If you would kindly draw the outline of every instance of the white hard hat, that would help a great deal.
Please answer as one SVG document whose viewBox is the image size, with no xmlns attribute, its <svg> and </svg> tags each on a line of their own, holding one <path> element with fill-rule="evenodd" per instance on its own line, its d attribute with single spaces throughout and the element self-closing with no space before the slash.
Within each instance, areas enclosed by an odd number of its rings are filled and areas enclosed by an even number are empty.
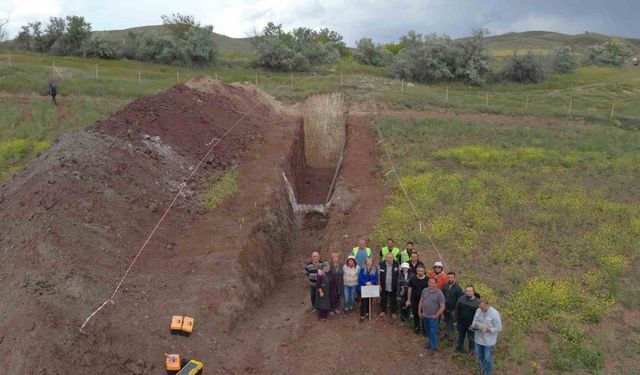
<svg viewBox="0 0 640 375">
<path fill-rule="evenodd" d="M 411 268 L 408 262 L 404 262 L 400 265 L 400 269 L 409 268 L 409 269 Z"/>
<path fill-rule="evenodd" d="M 443 263 L 439 261 L 435 262 L 433 267 L 441 267 L 441 268 L 443 267 Z"/>
</svg>

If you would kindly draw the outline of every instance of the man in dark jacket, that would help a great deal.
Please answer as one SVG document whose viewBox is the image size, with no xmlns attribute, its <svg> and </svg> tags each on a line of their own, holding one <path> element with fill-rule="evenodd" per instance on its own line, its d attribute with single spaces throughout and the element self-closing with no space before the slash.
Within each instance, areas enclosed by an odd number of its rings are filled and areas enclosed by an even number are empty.
<svg viewBox="0 0 640 375">
<path fill-rule="evenodd" d="M 57 89 L 54 83 L 52 82 L 50 82 L 48 86 L 49 94 L 52 98 L 52 102 L 56 107 L 57 105 L 56 97 L 57 95 Z"/>
<path fill-rule="evenodd" d="M 387 309 L 387 305 L 390 305 L 390 311 L 394 320 L 396 318 L 397 304 L 396 298 L 397 294 L 397 285 L 399 270 L 399 264 L 394 260 L 394 256 L 390 251 L 386 255 L 385 260 L 379 264 L 379 278 L 378 276 L 381 294 L 380 302 L 381 306 L 381 311 L 380 316 L 382 317 L 386 315 Z"/>
<path fill-rule="evenodd" d="M 465 335 L 467 335 L 469 340 L 469 351 L 473 352 L 475 348 L 474 332 L 468 328 L 472 325 L 475 314 L 478 308 L 478 299 L 481 297 L 476 293 L 473 285 L 470 284 L 466 286 L 464 293 L 458 300 L 455 305 L 454 314 L 457 324 L 458 338 L 456 348 L 456 352 L 463 352 L 463 350 Z"/>
<path fill-rule="evenodd" d="M 445 336 L 448 342 L 452 342 L 454 333 L 454 324 L 453 315 L 457 301 L 464 294 L 462 289 L 456 281 L 456 276 L 455 272 L 447 272 L 448 281 L 444 286 L 443 291 L 445 298 L 445 306 L 446 306 L 444 314 L 445 327 Z"/>
</svg>

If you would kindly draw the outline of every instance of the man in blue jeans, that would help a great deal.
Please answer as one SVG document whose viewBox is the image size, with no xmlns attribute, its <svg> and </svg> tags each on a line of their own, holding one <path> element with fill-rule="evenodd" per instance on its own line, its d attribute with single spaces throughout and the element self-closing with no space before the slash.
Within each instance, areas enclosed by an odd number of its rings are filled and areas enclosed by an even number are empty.
<svg viewBox="0 0 640 375">
<path fill-rule="evenodd" d="M 496 343 L 498 334 L 502 329 L 500 313 L 494 308 L 490 306 L 489 302 L 485 299 L 478 299 L 478 305 L 479 307 L 476 311 L 473 322 L 470 329 L 475 331 L 475 339 L 476 353 L 478 357 L 481 372 L 486 375 L 492 375 L 492 356 L 493 348 Z"/>
<path fill-rule="evenodd" d="M 428 338 L 428 344 L 431 354 L 437 351 L 438 343 L 438 332 L 440 317 L 445 309 L 445 298 L 443 293 L 437 286 L 436 279 L 430 278 L 428 281 L 428 286 L 422 292 L 419 304 L 419 316 L 422 321 L 424 331 Z"/>
</svg>

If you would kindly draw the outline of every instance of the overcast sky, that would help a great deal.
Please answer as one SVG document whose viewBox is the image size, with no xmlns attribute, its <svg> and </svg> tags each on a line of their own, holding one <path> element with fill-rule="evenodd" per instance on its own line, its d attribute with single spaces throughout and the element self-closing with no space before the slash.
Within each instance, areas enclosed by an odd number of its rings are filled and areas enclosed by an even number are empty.
<svg viewBox="0 0 640 375">
<path fill-rule="evenodd" d="M 120 29 L 161 23 L 159 15 L 174 13 L 192 14 L 204 24 L 212 24 L 215 32 L 234 37 L 244 37 L 255 27 L 260 29 L 269 21 L 282 24 L 287 29 L 302 26 L 316 28 L 327 27 L 342 34 L 349 46 L 362 36 L 368 36 L 379 42 L 396 41 L 400 36 L 413 29 L 421 33 L 446 33 L 453 37 L 467 36 L 473 27 L 486 27 L 494 35 L 512 31 L 543 30 L 574 34 L 588 31 L 628 37 L 640 37 L 640 0 L 411 0 L 361 0 L 342 1 L 330 0 L 182 0 L 0 0 L 0 18 L 10 18 L 9 33 L 14 37 L 21 25 L 34 20 L 46 21 L 50 16 L 82 15 L 91 23 L 94 30 Z"/>
</svg>

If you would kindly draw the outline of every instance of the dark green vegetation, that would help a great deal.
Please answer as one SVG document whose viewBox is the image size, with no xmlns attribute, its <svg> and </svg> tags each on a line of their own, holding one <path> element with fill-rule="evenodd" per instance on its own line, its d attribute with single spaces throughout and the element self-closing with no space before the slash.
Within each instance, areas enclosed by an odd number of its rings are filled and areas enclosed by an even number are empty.
<svg viewBox="0 0 640 375">
<path fill-rule="evenodd" d="M 553 373 L 560 371 L 585 371 L 591 373 L 632 373 L 638 372 L 640 326 L 630 327 L 623 322 L 640 299 L 637 268 L 640 255 L 640 160 L 640 133 L 607 126 L 536 122 L 521 120 L 497 121 L 480 117 L 476 120 L 427 119 L 419 120 L 382 119 L 379 126 L 406 190 L 419 212 L 415 216 L 392 172 L 386 181 L 397 189 L 374 229 L 373 238 L 377 243 L 389 237 L 415 240 L 427 262 L 439 258 L 429 243 L 428 234 L 440 248 L 447 266 L 458 273 L 464 282 L 474 282 L 484 296 L 492 299 L 503 315 L 505 330 L 498 346 L 498 365 L 508 373 L 515 373 L 515 368 L 533 374 L 539 366 Z M 383 170 L 392 169 L 388 163 Z M 420 231 L 419 220 L 425 229 Z"/>
</svg>

